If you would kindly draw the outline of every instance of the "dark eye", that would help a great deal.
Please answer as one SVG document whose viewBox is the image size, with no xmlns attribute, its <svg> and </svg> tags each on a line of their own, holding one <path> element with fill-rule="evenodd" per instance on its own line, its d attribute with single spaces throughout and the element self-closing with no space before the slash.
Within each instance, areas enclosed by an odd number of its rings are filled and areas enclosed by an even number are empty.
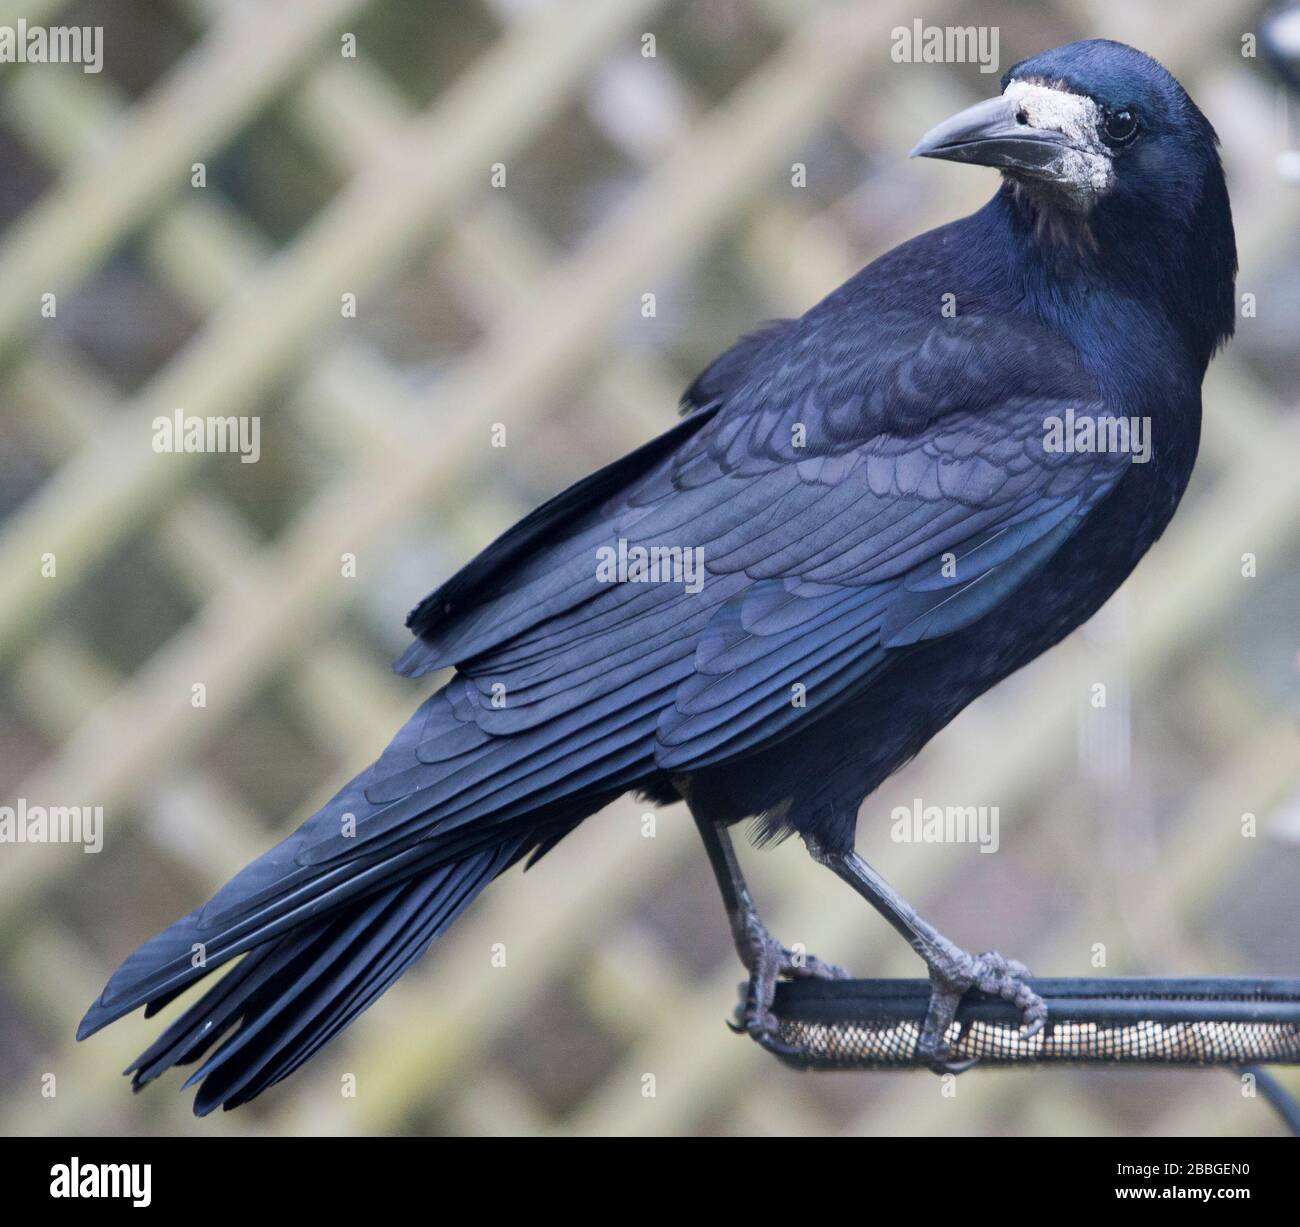
<svg viewBox="0 0 1300 1227">
<path fill-rule="evenodd" d="M 1138 134 L 1139 124 L 1137 115 L 1131 108 L 1120 108 L 1106 112 L 1103 122 L 1103 136 L 1107 143 L 1116 146 L 1126 145 Z"/>
</svg>

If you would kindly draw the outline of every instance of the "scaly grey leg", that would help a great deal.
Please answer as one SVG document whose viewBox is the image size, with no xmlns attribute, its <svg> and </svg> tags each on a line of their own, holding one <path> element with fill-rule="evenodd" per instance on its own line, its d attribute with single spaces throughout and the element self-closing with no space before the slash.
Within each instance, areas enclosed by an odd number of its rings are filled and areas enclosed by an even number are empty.
<svg viewBox="0 0 1300 1227">
<path fill-rule="evenodd" d="M 734 1030 L 747 1032 L 766 1047 L 793 1056 L 796 1052 L 777 1038 L 777 1024 L 771 1010 L 777 979 L 782 975 L 798 978 L 847 979 L 848 973 L 811 955 L 789 950 L 769 932 L 759 916 L 744 878 L 728 830 L 696 815 L 695 820 L 719 886 L 740 960 L 751 975 L 738 1009 Z"/>
<path fill-rule="evenodd" d="M 1022 1012 L 1026 1039 L 1040 1032 L 1048 1012 L 1044 1000 L 1024 982 L 1030 971 L 1023 965 L 994 952 L 972 955 L 936 931 L 855 852 L 829 852 L 806 840 L 812 858 L 831 869 L 881 912 L 926 963 L 931 981 L 931 1000 L 916 1048 L 917 1056 L 938 1072 L 962 1072 L 975 1063 L 975 1059 L 959 1062 L 951 1061 L 946 1037 L 963 994 L 972 987 L 1015 1004 Z"/>
</svg>

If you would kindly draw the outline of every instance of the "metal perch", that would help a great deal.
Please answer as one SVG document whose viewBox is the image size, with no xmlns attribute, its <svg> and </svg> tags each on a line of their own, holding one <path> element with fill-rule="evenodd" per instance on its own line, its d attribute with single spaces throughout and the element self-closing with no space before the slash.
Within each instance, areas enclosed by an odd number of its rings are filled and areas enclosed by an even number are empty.
<svg viewBox="0 0 1300 1227">
<path fill-rule="evenodd" d="M 965 995 L 947 1037 L 955 1060 L 977 1059 L 980 1066 L 1025 1067 L 1049 1064 L 1102 1065 L 1231 1066 L 1300 1063 L 1300 978 L 1201 978 L 1197 979 L 1129 978 L 1096 979 L 1042 978 L 1028 981 L 1049 1006 L 1046 1026 L 1031 1038 L 1022 1034 L 1020 1011 L 1013 1004 L 973 991 Z M 915 1051 L 930 996 L 929 980 L 798 980 L 779 983 L 773 1007 L 780 1041 L 794 1051 L 771 1050 L 787 1064 L 804 1069 L 924 1069 Z"/>
</svg>

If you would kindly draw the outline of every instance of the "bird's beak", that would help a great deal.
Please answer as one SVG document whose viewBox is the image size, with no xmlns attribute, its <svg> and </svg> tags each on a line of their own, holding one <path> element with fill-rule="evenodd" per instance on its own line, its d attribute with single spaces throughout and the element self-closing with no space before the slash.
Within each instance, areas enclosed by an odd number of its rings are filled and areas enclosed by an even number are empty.
<svg viewBox="0 0 1300 1227">
<path fill-rule="evenodd" d="M 932 128 L 911 151 L 911 157 L 929 157 L 1050 175 L 1071 145 L 1062 132 L 1035 127 L 1019 118 L 1020 111 L 1015 101 L 1004 97 L 996 97 L 969 107 Z"/>
</svg>

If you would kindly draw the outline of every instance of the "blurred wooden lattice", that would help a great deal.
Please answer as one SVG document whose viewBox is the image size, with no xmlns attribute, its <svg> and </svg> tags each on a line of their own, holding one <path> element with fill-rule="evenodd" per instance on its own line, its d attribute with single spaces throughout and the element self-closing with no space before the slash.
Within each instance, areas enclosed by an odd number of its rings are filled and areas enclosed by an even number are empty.
<svg viewBox="0 0 1300 1227">
<path fill-rule="evenodd" d="M 106 73 L 0 67 L 0 124 L 32 190 L 0 241 L 0 331 L 7 467 L 0 475 L 0 659 L 6 702 L 4 795 L 105 806 L 106 850 L 0 847 L 0 1021 L 11 1041 L 0 1069 L 5 1131 L 961 1132 L 1269 1130 L 1273 1122 L 1227 1080 L 1190 1075 L 1006 1074 L 965 1080 L 952 1101 L 929 1078 L 797 1078 L 722 1028 L 739 974 L 689 821 L 669 811 L 648 840 L 632 799 L 589 823 L 534 873 L 506 879 L 367 1017 L 289 1083 L 238 1114 L 196 1124 L 167 1083 L 133 1099 L 116 1072 L 157 1029 L 135 1018 L 78 1047 L 74 1023 L 120 955 L 213 889 L 362 767 L 427 690 L 387 675 L 405 607 L 537 499 L 671 423 L 675 395 L 699 363 L 763 317 L 800 311 L 881 249 L 982 202 L 992 177 L 962 168 L 908 167 L 903 154 L 918 132 L 997 82 L 972 67 L 892 65 L 888 31 L 913 19 L 911 6 L 640 0 L 414 6 L 339 0 L 117 5 L 106 21 Z M 989 697 L 864 809 L 860 843 L 870 858 L 956 937 L 1013 952 L 1047 974 L 1088 974 L 1094 943 L 1108 946 L 1111 971 L 1295 973 L 1294 950 L 1296 847 L 1267 834 L 1300 787 L 1294 657 L 1300 449 L 1293 396 L 1277 403 L 1277 375 L 1240 342 L 1211 371 L 1202 470 L 1176 525 L 1103 621 Z M 1294 260 L 1300 197 L 1272 182 L 1276 93 L 1235 48 L 1246 7 L 1196 0 L 1171 30 L 1154 2 L 1106 16 L 1105 33 L 1150 49 L 1180 76 L 1221 127 L 1236 205 L 1245 292 Z M 912 960 L 852 896 L 790 848 L 749 860 L 775 931 L 867 974 L 914 974 Z M 887 815 L 916 795 L 999 805 L 1003 856 L 890 844 Z M 1003 67 L 1041 47 L 1097 32 L 1090 5 L 1065 3 L 1027 15 L 997 5 L 934 5 L 927 22 L 1001 22 Z M 192 415 L 260 415 L 264 462 L 152 453 L 150 422 L 180 407 Z M 1089 766 L 1115 746 L 1088 733 L 1087 691 L 1098 679 L 1133 703 L 1130 787 Z M 97 20 L 75 5 L 25 3 L 28 23 Z M 152 47 L 114 75 L 114 44 Z M 358 33 L 358 59 L 339 55 L 342 32 Z M 359 319 L 340 319 L 342 294 L 358 295 Z M 1241 838 L 1244 812 L 1259 814 L 1260 838 Z M 1245 552 L 1260 558 L 1260 579 L 1240 578 Z M 359 579 L 340 576 L 342 553 L 358 555 Z M 58 295 L 59 319 L 40 318 L 45 292 Z M 209 188 L 189 186 L 194 162 L 207 164 Z M 58 556 L 58 579 L 40 578 L 44 553 Z M 791 186 L 791 163 L 807 164 L 808 188 Z M 40 1097 L 43 1072 L 57 1074 L 57 1098 Z M 505 190 L 488 187 L 495 162 L 508 167 Z M 494 422 L 510 432 L 505 450 L 488 445 Z"/>
</svg>

